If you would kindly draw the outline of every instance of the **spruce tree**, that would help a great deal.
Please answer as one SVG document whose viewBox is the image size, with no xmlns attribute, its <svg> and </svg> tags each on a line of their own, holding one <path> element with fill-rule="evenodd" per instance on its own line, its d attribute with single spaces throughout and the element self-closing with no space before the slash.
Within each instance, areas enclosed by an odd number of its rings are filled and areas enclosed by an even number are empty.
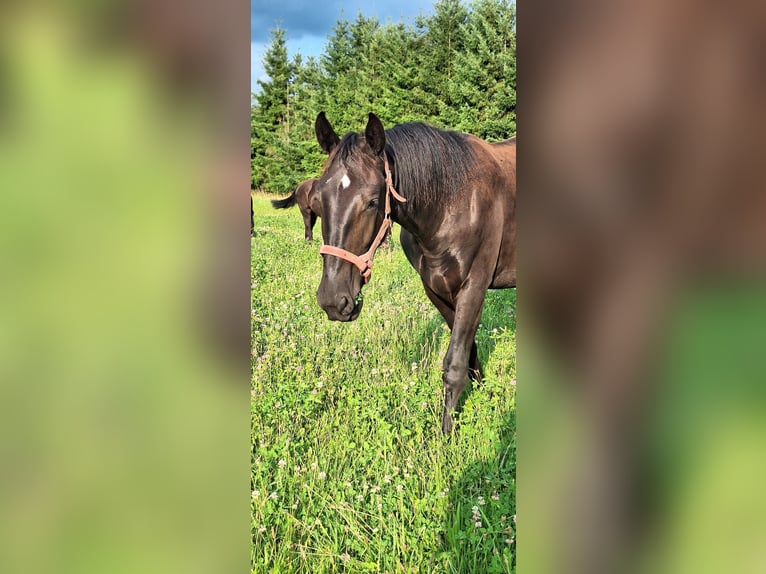
<svg viewBox="0 0 766 574">
<path fill-rule="evenodd" d="M 451 102 L 455 109 L 456 117 L 455 127 L 491 140 L 504 139 L 515 134 L 516 72 L 515 5 L 507 0 L 476 0 L 464 26 L 464 49 L 455 55 L 455 72 L 450 83 Z"/>
<path fill-rule="evenodd" d="M 271 42 L 264 55 L 264 70 L 268 77 L 268 81 L 258 80 L 261 91 L 255 95 L 255 104 L 251 121 L 251 165 L 252 169 L 251 184 L 254 188 L 283 193 L 290 189 L 290 183 L 284 178 L 284 152 L 290 149 L 289 120 L 290 90 L 295 68 L 295 64 L 289 60 L 284 30 L 278 27 L 271 31 Z"/>
</svg>

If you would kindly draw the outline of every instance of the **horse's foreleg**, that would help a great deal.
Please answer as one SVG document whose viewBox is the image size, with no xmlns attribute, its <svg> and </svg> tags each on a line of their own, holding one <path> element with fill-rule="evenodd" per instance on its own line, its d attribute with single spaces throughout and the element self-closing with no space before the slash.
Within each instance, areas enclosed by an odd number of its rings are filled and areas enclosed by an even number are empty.
<svg viewBox="0 0 766 574">
<path fill-rule="evenodd" d="M 444 361 L 443 377 L 444 389 L 444 403 L 442 417 L 442 431 L 446 434 L 451 432 L 453 427 L 453 412 L 467 383 L 469 372 L 469 364 L 473 371 L 479 371 L 471 376 L 481 375 L 481 369 L 478 362 L 475 339 L 485 296 L 485 290 L 473 290 L 460 292 L 456 306 L 454 321 L 450 343 Z"/>
<path fill-rule="evenodd" d="M 470 379 L 478 384 L 482 383 L 483 377 L 483 371 L 478 356 L 477 344 L 474 337 L 474 341 L 471 349 L 468 375 Z"/>
<path fill-rule="evenodd" d="M 306 239 L 310 241 L 313 240 L 313 229 L 316 223 L 318 217 L 316 213 L 310 210 L 309 215 L 309 224 L 306 236 Z"/>
<path fill-rule="evenodd" d="M 450 330 L 453 328 L 455 316 L 455 309 L 433 292 L 428 286 L 424 285 L 426 294 L 445 320 Z M 471 350 L 469 364 L 469 376 L 472 380 L 480 383 L 483 378 L 483 370 L 479 361 L 476 341 L 474 340 Z"/>
<path fill-rule="evenodd" d="M 311 241 L 313 238 L 313 222 L 311 218 L 313 214 L 310 210 L 306 210 L 301 206 L 300 210 L 303 218 L 304 224 L 304 232 L 306 241 Z"/>
</svg>

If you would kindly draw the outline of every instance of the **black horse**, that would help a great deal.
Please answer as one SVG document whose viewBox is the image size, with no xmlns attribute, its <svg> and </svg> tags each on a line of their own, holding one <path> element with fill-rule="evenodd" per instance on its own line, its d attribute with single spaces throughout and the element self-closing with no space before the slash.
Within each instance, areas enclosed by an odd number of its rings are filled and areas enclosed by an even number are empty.
<svg viewBox="0 0 766 574">
<path fill-rule="evenodd" d="M 313 228 L 316 222 L 319 212 L 311 209 L 310 205 L 314 185 L 317 180 L 315 177 L 304 181 L 299 184 L 291 195 L 286 198 L 279 200 L 272 200 L 272 206 L 277 209 L 285 209 L 297 204 L 304 220 L 304 229 L 305 239 L 309 241 L 313 240 Z"/>
<path fill-rule="evenodd" d="M 322 174 L 314 186 L 311 208 L 322 214 L 323 272 L 317 295 L 318 302 L 331 320 L 350 321 L 357 318 L 361 310 L 360 290 L 369 278 L 373 254 L 394 221 L 401 225 L 401 243 L 408 260 L 420 275 L 426 294 L 447 322 L 452 334 L 443 369 L 444 395 L 442 431 L 449 434 L 453 426 L 452 413 L 470 377 L 480 381 L 482 373 L 478 359 L 475 338 L 487 289 L 516 287 L 516 138 L 490 144 L 472 135 L 440 130 L 421 123 L 407 123 L 385 130 L 379 118 L 371 113 L 364 133 L 349 133 L 340 140 L 322 111 L 314 126 L 319 144 L 329 156 Z"/>
</svg>

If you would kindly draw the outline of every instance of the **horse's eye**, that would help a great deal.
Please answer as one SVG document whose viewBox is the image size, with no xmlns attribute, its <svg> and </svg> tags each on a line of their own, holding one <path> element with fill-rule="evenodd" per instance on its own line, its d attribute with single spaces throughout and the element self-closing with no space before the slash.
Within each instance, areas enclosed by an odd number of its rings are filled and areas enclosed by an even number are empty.
<svg viewBox="0 0 766 574">
<path fill-rule="evenodd" d="M 377 209 L 378 205 L 378 200 L 376 199 L 372 200 L 367 204 L 367 209 Z"/>
</svg>

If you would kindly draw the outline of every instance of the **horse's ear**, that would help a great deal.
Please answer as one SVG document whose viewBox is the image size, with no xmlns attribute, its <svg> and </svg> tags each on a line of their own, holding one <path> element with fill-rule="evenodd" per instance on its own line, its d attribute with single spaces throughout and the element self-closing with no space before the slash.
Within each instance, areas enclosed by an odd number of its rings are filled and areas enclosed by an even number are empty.
<svg viewBox="0 0 766 574">
<path fill-rule="evenodd" d="M 318 142 L 321 148 L 328 154 L 336 147 L 340 140 L 340 139 L 327 119 L 324 110 L 317 115 L 315 126 L 315 131 Z"/>
<path fill-rule="evenodd" d="M 386 140 L 384 127 L 381 121 L 374 113 L 370 113 L 368 117 L 368 122 L 365 131 L 365 139 L 368 146 L 375 155 L 380 155 L 384 149 Z"/>
</svg>

